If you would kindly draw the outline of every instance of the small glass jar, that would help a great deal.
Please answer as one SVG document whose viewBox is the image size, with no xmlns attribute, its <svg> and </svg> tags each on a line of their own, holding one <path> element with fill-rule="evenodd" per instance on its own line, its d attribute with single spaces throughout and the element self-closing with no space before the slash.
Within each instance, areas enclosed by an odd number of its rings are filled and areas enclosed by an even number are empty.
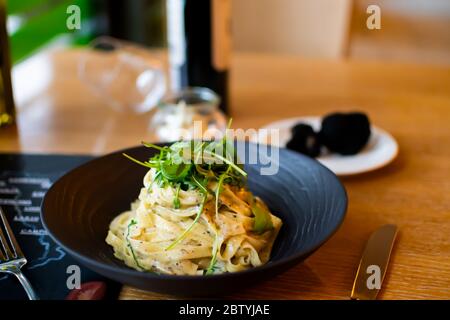
<svg viewBox="0 0 450 320">
<path fill-rule="evenodd" d="M 164 100 L 159 106 L 151 121 L 150 125 L 151 139 L 155 142 L 171 142 L 181 140 L 188 140 L 197 139 L 208 140 L 218 138 L 223 135 L 226 129 L 226 117 L 219 109 L 220 99 L 217 94 L 208 88 L 198 87 L 186 88 Z"/>
</svg>

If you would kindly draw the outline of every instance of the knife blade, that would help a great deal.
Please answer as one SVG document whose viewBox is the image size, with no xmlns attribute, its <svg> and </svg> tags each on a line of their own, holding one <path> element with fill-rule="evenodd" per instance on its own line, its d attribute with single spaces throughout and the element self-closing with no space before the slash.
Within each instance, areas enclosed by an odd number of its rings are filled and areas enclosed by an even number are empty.
<svg viewBox="0 0 450 320">
<path fill-rule="evenodd" d="M 398 230 L 397 226 L 393 224 L 389 224 L 382 226 L 372 233 L 368 240 L 362 255 L 352 288 L 351 299 L 364 300 L 371 300 L 376 299 L 377 295 L 381 289 L 381 285 L 384 279 L 392 250 Z"/>
</svg>

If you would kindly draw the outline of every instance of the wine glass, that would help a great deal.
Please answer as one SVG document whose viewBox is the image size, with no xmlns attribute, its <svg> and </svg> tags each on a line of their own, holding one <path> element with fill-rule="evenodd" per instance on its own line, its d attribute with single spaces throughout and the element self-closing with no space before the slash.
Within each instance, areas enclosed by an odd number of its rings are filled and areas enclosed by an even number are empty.
<svg viewBox="0 0 450 320">
<path fill-rule="evenodd" d="M 93 40 L 89 45 L 89 49 L 84 52 L 81 57 L 79 63 L 79 77 L 95 94 L 99 96 L 117 111 L 130 111 L 136 113 L 143 113 L 148 111 L 158 104 L 165 93 L 166 87 L 162 64 L 158 59 L 143 58 L 149 54 L 142 48 L 128 42 L 105 36 Z"/>
</svg>

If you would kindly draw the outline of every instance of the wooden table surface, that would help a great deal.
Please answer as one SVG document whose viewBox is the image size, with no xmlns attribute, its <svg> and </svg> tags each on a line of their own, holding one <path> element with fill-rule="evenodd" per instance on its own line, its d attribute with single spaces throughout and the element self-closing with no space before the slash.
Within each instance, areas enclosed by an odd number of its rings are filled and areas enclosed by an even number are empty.
<svg viewBox="0 0 450 320">
<path fill-rule="evenodd" d="M 450 299 L 450 293 L 450 101 L 450 68 L 348 61 L 320 61 L 306 60 L 295 57 L 251 54 L 236 54 L 233 60 L 231 81 L 232 113 L 234 127 L 257 128 L 271 121 L 291 116 L 321 115 L 338 110 L 361 110 L 367 112 L 374 123 L 392 133 L 400 145 L 399 157 L 389 166 L 374 172 L 342 179 L 349 196 L 349 206 L 346 219 L 339 231 L 322 247 L 302 264 L 271 280 L 230 296 L 231 298 L 258 299 L 348 299 L 361 253 L 369 234 L 384 223 L 396 223 L 399 227 L 399 235 L 388 272 L 379 299 Z M 19 97 L 18 126 L 0 130 L 0 151 L 101 154 L 136 144 L 147 136 L 150 114 L 142 115 L 118 114 L 111 111 L 100 99 L 95 97 L 77 80 L 76 69 L 77 50 L 53 53 L 47 60 L 52 77 L 47 86 L 34 97 Z M 167 299 L 174 298 L 124 287 L 121 299 Z"/>
</svg>

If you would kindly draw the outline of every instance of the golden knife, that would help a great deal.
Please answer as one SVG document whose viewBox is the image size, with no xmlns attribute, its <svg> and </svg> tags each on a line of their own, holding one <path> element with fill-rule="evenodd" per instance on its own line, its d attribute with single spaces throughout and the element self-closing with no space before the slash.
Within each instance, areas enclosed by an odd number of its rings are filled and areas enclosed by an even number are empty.
<svg viewBox="0 0 450 320">
<path fill-rule="evenodd" d="M 391 253 L 397 233 L 397 226 L 392 224 L 388 224 L 379 228 L 373 232 L 368 240 L 362 256 L 360 262 L 355 278 L 351 295 L 351 299 L 366 300 L 375 300 L 385 276 Z"/>
</svg>

